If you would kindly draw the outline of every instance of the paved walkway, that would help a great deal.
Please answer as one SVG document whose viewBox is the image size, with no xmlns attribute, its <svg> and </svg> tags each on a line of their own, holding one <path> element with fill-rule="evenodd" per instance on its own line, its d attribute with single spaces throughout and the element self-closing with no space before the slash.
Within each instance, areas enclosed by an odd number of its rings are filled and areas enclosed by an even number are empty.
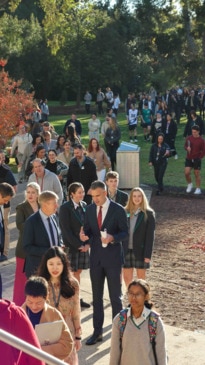
<svg viewBox="0 0 205 365">
<path fill-rule="evenodd" d="M 192 364 L 199 365 L 205 365 L 205 352 L 204 348 L 205 340 L 205 334 L 188 331 L 166 325 L 165 328 L 166 329 L 167 345 L 169 360 L 169 365 L 188 365 Z M 110 342 L 111 328 L 111 308 L 107 288 L 105 286 L 104 300 L 105 316 L 103 338 L 103 342 L 92 346 L 86 346 L 85 343 L 86 339 L 91 335 L 93 330 L 92 325 L 92 308 L 83 310 L 82 313 L 83 340 L 83 346 L 79 353 L 79 365 L 92 365 L 96 364 L 101 365 L 108 365 L 109 363 Z M 15 225 L 15 206 L 24 200 L 24 194 L 25 184 L 23 184 L 18 186 L 18 192 L 11 205 L 10 229 L 11 235 L 11 247 L 9 255 L 9 260 L 6 262 L 0 263 L 0 271 L 2 275 L 3 283 L 3 297 L 12 300 L 13 292 L 13 285 L 15 269 L 15 257 L 14 257 L 16 241 L 18 234 Z M 85 301 L 92 303 L 92 296 L 89 275 L 89 271 L 87 270 L 82 273 L 81 288 L 81 295 Z M 148 197 L 150 197 L 151 191 L 145 189 Z"/>
</svg>

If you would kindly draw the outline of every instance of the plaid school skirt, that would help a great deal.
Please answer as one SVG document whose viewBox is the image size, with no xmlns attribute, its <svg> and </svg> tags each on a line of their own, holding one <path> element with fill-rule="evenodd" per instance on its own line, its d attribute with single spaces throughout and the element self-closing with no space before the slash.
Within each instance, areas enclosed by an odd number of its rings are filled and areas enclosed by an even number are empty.
<svg viewBox="0 0 205 365">
<path fill-rule="evenodd" d="M 69 258 L 72 270 L 72 271 L 77 272 L 75 271 L 87 269 L 90 267 L 90 259 L 89 252 L 79 252 L 81 251 L 72 253 L 68 252 L 68 258 Z"/>
<path fill-rule="evenodd" d="M 123 266 L 123 268 L 133 268 L 142 269 L 146 269 L 150 268 L 150 263 L 145 263 L 144 261 L 140 261 L 136 258 L 132 249 L 129 249 L 125 257 L 125 262 Z"/>
</svg>

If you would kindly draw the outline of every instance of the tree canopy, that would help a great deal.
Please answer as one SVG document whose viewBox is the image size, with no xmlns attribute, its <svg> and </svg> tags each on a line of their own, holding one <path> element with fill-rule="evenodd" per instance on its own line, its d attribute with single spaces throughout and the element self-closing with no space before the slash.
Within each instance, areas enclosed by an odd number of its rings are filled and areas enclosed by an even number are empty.
<svg viewBox="0 0 205 365">
<path fill-rule="evenodd" d="M 109 1 L 93 1 L 85 0 L 81 2 L 74 0 L 13 0 L 1 2 L 0 13 L 0 57 L 8 59 L 7 69 L 13 78 L 22 78 L 26 84 L 35 90 L 36 97 L 46 97 L 56 99 L 60 99 L 62 93 L 66 91 L 69 99 L 76 99 L 78 103 L 88 88 L 94 95 L 98 87 L 110 86 L 123 96 L 129 91 L 137 91 L 147 89 L 152 85 L 160 91 L 175 84 L 186 85 L 196 85 L 203 82 L 205 47 L 205 27 L 204 23 L 205 9 L 205 2 L 198 0 L 169 1 L 161 0 L 137 0 L 133 2 L 118 0 L 111 6 Z"/>
</svg>

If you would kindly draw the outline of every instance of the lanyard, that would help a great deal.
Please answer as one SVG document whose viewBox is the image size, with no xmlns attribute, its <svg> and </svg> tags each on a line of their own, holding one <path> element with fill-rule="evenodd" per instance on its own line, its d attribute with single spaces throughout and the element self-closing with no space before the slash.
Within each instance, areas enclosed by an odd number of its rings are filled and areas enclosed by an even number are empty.
<svg viewBox="0 0 205 365">
<path fill-rule="evenodd" d="M 53 296 L 53 300 L 54 302 L 55 308 L 58 308 L 60 300 L 61 291 L 59 288 L 59 292 L 58 297 L 56 300 L 55 290 L 53 284 L 51 283 L 52 292 Z"/>
</svg>

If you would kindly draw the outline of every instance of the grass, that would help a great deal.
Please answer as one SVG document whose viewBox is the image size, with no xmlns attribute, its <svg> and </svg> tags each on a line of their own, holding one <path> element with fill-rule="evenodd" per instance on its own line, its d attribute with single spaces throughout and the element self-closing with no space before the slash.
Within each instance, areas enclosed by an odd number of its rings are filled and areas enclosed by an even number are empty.
<svg viewBox="0 0 205 365">
<path fill-rule="evenodd" d="M 186 122 L 186 118 L 182 116 L 178 131 L 176 141 L 176 147 L 179 159 L 175 160 L 173 157 L 169 159 L 167 169 L 165 174 L 164 181 L 165 186 L 182 187 L 186 188 L 186 181 L 184 175 L 184 164 L 186 153 L 184 149 L 184 140 L 183 135 L 184 127 Z M 153 168 L 148 166 L 148 162 L 149 152 L 151 145 L 150 143 L 144 142 L 143 134 L 143 130 L 139 124 L 137 129 L 138 133 L 138 144 L 140 148 L 140 184 L 155 185 L 154 175 Z M 54 126 L 57 132 L 60 134 L 62 133 L 63 127 L 66 121 L 70 117 L 67 115 L 50 115 L 49 120 Z M 83 130 L 82 139 L 82 143 L 87 147 L 89 142 L 88 133 L 88 126 L 89 116 L 85 114 L 80 114 L 76 116 L 81 121 Z M 121 129 L 122 136 L 120 141 L 129 141 L 128 134 L 127 124 L 124 112 L 119 114 L 117 118 Z M 205 190 L 205 172 L 203 168 L 203 161 L 201 173 L 202 181 L 201 187 Z M 16 172 L 16 167 L 14 159 L 11 159 L 10 166 L 13 172 Z M 103 140 L 100 136 L 100 143 L 102 147 L 104 147 Z M 105 118 L 104 116 L 100 116 L 101 124 Z M 53 105 L 59 105 L 59 102 L 53 102 Z M 130 167 L 134 169 L 134 166 Z"/>
<path fill-rule="evenodd" d="M 169 159 L 167 169 L 165 174 L 164 181 L 165 186 L 186 187 L 186 181 L 184 175 L 184 164 L 186 153 L 184 149 L 184 140 L 183 135 L 184 127 L 186 122 L 186 118 L 182 116 L 180 123 L 178 127 L 178 131 L 176 141 L 176 147 L 179 159 L 175 160 L 173 157 Z M 150 185 L 155 184 L 153 168 L 148 166 L 148 162 L 149 152 L 151 145 L 150 143 L 144 142 L 143 134 L 143 130 L 139 124 L 138 127 L 138 144 L 140 147 L 140 184 L 146 184 Z M 88 125 L 89 117 L 84 114 L 76 116 L 81 120 L 83 131 L 82 138 L 82 142 L 86 147 L 89 141 L 88 134 Z M 122 135 L 121 141 L 129 141 L 127 125 L 125 115 L 123 112 L 118 115 L 118 121 L 121 129 Z M 51 116 L 49 119 L 53 124 L 58 133 L 61 133 L 65 122 L 68 118 L 68 116 Z M 202 188 L 205 188 L 205 173 L 202 166 L 201 176 L 202 178 Z M 104 120 L 104 117 L 100 116 L 101 124 Z M 103 141 L 101 137 L 100 143 L 103 147 Z"/>
</svg>

